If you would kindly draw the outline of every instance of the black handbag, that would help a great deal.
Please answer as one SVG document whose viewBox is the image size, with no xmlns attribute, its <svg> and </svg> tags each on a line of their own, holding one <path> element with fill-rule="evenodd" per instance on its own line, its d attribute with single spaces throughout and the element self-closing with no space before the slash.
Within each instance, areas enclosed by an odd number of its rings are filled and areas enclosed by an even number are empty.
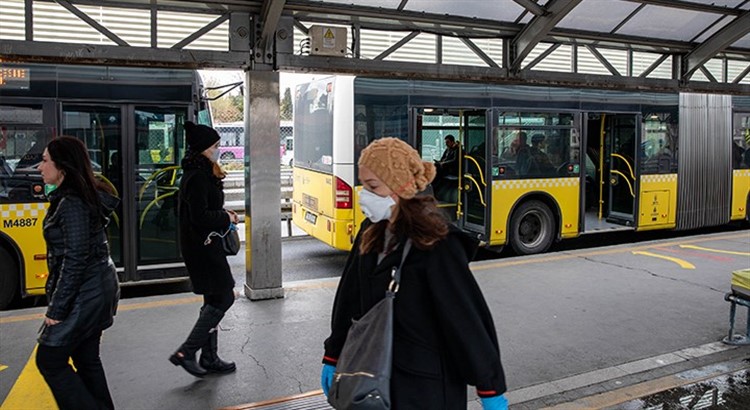
<svg viewBox="0 0 750 410">
<path fill-rule="evenodd" d="M 218 232 L 213 231 L 209 233 L 205 241 L 204 240 L 204 245 L 209 245 L 212 241 L 211 236 L 219 236 L 221 239 L 221 243 L 222 249 L 226 255 L 230 256 L 237 255 L 240 249 L 241 244 L 238 231 L 236 225 L 230 224 L 229 228 L 223 234 Z"/>
<path fill-rule="evenodd" d="M 411 247 L 411 240 L 407 240 L 404 246 L 400 265 L 392 270 L 392 280 L 389 285 L 384 299 L 371 308 L 360 320 L 354 321 L 348 332 L 345 344 L 339 357 L 328 397 L 328 403 L 338 410 L 387 410 L 391 408 L 390 393 L 390 381 L 392 361 L 393 333 L 393 304 L 399 285 L 401 269 Z"/>
</svg>

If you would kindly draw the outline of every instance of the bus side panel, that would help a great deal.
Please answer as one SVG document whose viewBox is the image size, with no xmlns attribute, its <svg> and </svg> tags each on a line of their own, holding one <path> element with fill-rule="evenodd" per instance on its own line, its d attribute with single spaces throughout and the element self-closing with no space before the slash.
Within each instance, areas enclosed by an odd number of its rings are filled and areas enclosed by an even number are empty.
<svg viewBox="0 0 750 410">
<path fill-rule="evenodd" d="M 640 179 L 639 208 L 640 213 L 637 226 L 638 231 L 665 229 L 673 229 L 676 225 L 677 193 L 677 174 L 656 174 L 652 175 L 642 175 Z"/>
<path fill-rule="evenodd" d="M 579 226 L 578 217 L 580 205 L 579 178 L 574 178 L 561 178 L 541 179 L 497 180 L 493 181 L 492 198 L 490 245 L 504 245 L 508 242 L 507 231 L 512 209 L 519 199 L 532 192 L 545 192 L 556 200 L 562 215 L 560 237 L 565 238 L 577 237 L 579 233 Z"/>
<path fill-rule="evenodd" d="M 337 249 L 350 250 L 353 238 L 353 209 L 336 209 L 333 204 L 335 192 L 335 179 L 332 175 L 295 167 L 293 171 L 294 185 L 293 199 L 294 203 L 293 212 L 293 220 L 295 224 L 308 234 Z"/>
<path fill-rule="evenodd" d="M 749 213 L 750 215 L 750 209 L 746 209 L 748 205 L 748 197 L 750 194 L 750 169 L 739 169 L 733 171 L 732 194 L 731 217 L 732 220 L 740 220 L 746 218 Z"/>
<path fill-rule="evenodd" d="M 25 270 L 23 282 L 25 287 L 22 291 L 28 295 L 41 295 L 45 292 L 44 288 L 48 274 L 48 269 L 46 261 L 46 248 L 42 233 L 42 226 L 44 217 L 49 204 L 45 202 L 34 203 L 0 204 L 0 230 L 15 242 L 15 246 L 20 250 Z M 35 259 L 34 255 L 42 255 Z"/>
</svg>

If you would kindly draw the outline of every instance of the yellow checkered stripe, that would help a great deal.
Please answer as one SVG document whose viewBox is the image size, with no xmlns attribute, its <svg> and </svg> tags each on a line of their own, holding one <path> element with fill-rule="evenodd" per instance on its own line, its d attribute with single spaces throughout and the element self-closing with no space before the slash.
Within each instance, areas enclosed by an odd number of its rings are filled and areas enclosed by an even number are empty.
<svg viewBox="0 0 750 410">
<path fill-rule="evenodd" d="M 39 217 L 44 215 L 44 211 L 48 205 L 45 201 L 40 203 L 9 204 L 4 204 L 0 205 L 0 216 L 3 218 L 24 218 Z"/>
<path fill-rule="evenodd" d="M 733 175 L 736 177 L 750 177 L 750 169 L 736 169 L 738 170 L 733 170 Z"/>
<path fill-rule="evenodd" d="M 522 190 L 548 188 L 571 187 L 575 187 L 579 186 L 579 178 L 552 178 L 550 179 L 525 179 L 493 181 L 493 189 L 518 190 Z"/>
<path fill-rule="evenodd" d="M 648 174 L 641 176 L 641 181 L 645 183 L 671 182 L 677 181 L 677 174 Z"/>
</svg>

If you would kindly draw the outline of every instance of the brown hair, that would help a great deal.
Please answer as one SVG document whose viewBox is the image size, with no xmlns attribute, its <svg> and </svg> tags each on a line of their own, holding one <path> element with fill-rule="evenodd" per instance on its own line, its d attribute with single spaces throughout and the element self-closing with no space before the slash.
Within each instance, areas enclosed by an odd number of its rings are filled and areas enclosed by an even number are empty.
<svg viewBox="0 0 750 410">
<path fill-rule="evenodd" d="M 386 229 L 391 229 L 396 239 L 410 238 L 416 248 L 423 250 L 431 249 L 438 242 L 446 237 L 448 233 L 448 220 L 442 211 L 437 208 L 435 198 L 431 196 L 419 196 L 409 199 L 400 198 L 395 209 L 395 217 L 390 225 L 386 220 L 369 226 L 363 233 L 359 249 L 360 255 L 378 250 L 391 251 L 398 243 L 393 241 L 388 244 L 384 243 Z"/>
</svg>

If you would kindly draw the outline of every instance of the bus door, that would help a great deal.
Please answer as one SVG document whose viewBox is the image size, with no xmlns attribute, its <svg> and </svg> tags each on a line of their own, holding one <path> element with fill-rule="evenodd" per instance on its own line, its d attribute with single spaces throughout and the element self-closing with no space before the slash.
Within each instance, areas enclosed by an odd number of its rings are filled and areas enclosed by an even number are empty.
<svg viewBox="0 0 750 410">
<path fill-rule="evenodd" d="M 463 111 L 462 116 L 462 150 L 463 158 L 460 171 L 460 184 L 461 200 L 459 204 L 459 218 L 461 226 L 465 230 L 470 231 L 484 236 L 486 232 L 486 222 L 489 197 L 488 182 L 488 176 L 486 171 L 487 145 L 486 124 L 487 118 L 486 111 L 481 111 Z"/>
<path fill-rule="evenodd" d="M 181 174 L 178 159 L 184 155 L 183 140 L 183 126 L 188 111 L 186 107 L 157 107 L 126 105 L 83 105 L 63 104 L 62 115 L 62 134 L 78 137 L 86 143 L 95 173 L 120 197 L 121 201 L 108 228 L 111 251 L 121 281 L 132 281 L 165 278 L 184 275 L 178 245 L 177 218 L 177 191 Z"/>
<path fill-rule="evenodd" d="M 586 201 L 598 204 L 594 207 L 600 227 L 606 227 L 601 221 L 611 224 L 622 225 L 630 227 L 634 225 L 635 204 L 638 187 L 636 156 L 636 147 L 639 146 L 638 116 L 634 114 L 588 113 L 587 150 L 587 174 Z M 589 196 L 594 196 L 596 201 L 590 201 Z M 592 227 L 587 227 L 587 232 Z"/>
<path fill-rule="evenodd" d="M 415 108 L 413 114 L 416 146 L 423 160 L 435 163 L 437 174 L 432 183 L 432 193 L 438 201 L 438 207 L 444 210 L 452 221 L 458 220 L 461 214 L 460 207 L 460 167 L 462 163 L 463 145 L 462 137 L 463 127 L 462 118 L 457 110 L 438 108 Z M 452 139 L 458 144 L 452 148 L 448 147 L 448 143 Z"/>
</svg>

